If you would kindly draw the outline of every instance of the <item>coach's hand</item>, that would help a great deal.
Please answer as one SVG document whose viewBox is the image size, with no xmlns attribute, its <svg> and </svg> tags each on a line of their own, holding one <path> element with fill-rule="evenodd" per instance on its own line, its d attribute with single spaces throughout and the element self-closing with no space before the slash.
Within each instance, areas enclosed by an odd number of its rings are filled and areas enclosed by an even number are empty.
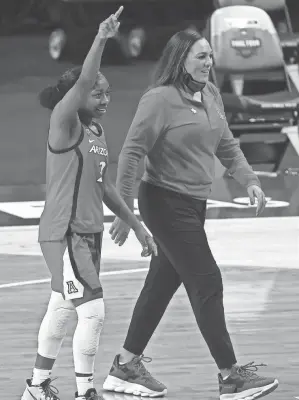
<svg viewBox="0 0 299 400">
<path fill-rule="evenodd" d="M 102 39 L 107 39 L 113 37 L 117 34 L 120 24 L 120 23 L 118 19 L 123 10 L 123 6 L 121 6 L 117 11 L 116 13 L 111 15 L 105 20 L 100 24 L 98 34 Z"/>
<path fill-rule="evenodd" d="M 140 226 L 135 230 L 135 233 L 136 237 L 141 244 L 143 249 L 141 255 L 143 257 L 147 257 L 153 254 L 153 255 L 157 256 L 157 247 L 152 237 L 143 226 L 140 222 Z"/>
<path fill-rule="evenodd" d="M 128 237 L 130 230 L 131 229 L 129 225 L 124 222 L 124 221 L 117 217 L 116 217 L 113 222 L 109 231 L 110 236 L 111 234 L 111 238 L 117 245 L 121 246 L 124 244 Z"/>
<path fill-rule="evenodd" d="M 252 185 L 247 188 L 247 190 L 250 200 L 250 204 L 253 205 L 255 204 L 255 199 L 257 199 L 257 203 L 256 216 L 258 216 L 264 211 L 266 204 L 266 199 L 265 195 L 263 191 L 259 186 L 255 185 Z"/>
</svg>

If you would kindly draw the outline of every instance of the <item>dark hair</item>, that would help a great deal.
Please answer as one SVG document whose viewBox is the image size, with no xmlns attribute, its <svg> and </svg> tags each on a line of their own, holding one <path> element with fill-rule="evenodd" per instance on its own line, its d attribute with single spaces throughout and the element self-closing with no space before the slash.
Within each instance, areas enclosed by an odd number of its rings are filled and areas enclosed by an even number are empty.
<svg viewBox="0 0 299 400">
<path fill-rule="evenodd" d="M 178 86 L 181 84 L 181 79 L 184 68 L 184 63 L 191 48 L 196 41 L 205 38 L 196 30 L 187 29 L 187 30 L 180 31 L 173 35 L 168 41 L 156 66 L 149 89 L 160 86 L 164 86 L 172 84 Z"/>
<path fill-rule="evenodd" d="M 68 70 L 64 72 L 60 78 L 55 86 L 50 86 L 44 89 L 39 95 L 39 101 L 42 107 L 52 110 L 54 109 L 56 105 L 74 85 L 77 81 L 81 73 L 82 68 L 81 66 L 75 67 Z"/>
</svg>

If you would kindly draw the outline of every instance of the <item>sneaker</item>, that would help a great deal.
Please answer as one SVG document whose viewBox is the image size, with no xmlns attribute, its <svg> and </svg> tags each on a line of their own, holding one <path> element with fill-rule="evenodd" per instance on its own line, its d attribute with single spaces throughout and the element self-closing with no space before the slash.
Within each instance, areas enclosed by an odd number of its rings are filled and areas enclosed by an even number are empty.
<svg viewBox="0 0 299 400">
<path fill-rule="evenodd" d="M 27 379 L 26 382 L 27 385 L 25 390 L 22 396 L 21 400 L 60 400 L 58 396 L 57 395 L 59 392 L 56 387 L 52 386 L 51 383 L 52 382 L 51 378 L 49 378 L 39 385 L 32 385 L 31 380 L 32 379 Z"/>
<path fill-rule="evenodd" d="M 103 398 L 99 395 L 97 393 L 96 389 L 92 388 L 91 388 L 86 391 L 85 395 L 81 396 L 78 396 L 78 392 L 75 393 L 75 399 L 78 400 L 103 400 Z"/>
<path fill-rule="evenodd" d="M 125 364 L 119 364 L 119 354 L 115 358 L 108 376 L 103 385 L 104 390 L 120 393 L 132 394 L 136 396 L 149 397 L 161 397 L 167 394 L 167 388 L 161 383 L 151 376 L 143 364 L 143 362 L 152 362 L 151 358 L 140 356 L 136 356 L 129 362 Z"/>
<path fill-rule="evenodd" d="M 243 366 L 234 366 L 231 374 L 225 379 L 222 378 L 221 374 L 218 375 L 219 383 L 220 400 L 252 400 L 260 398 L 274 391 L 278 386 L 278 380 L 274 378 L 262 377 L 255 373 L 259 366 L 265 366 L 264 364 L 256 365 L 252 362 Z"/>
</svg>

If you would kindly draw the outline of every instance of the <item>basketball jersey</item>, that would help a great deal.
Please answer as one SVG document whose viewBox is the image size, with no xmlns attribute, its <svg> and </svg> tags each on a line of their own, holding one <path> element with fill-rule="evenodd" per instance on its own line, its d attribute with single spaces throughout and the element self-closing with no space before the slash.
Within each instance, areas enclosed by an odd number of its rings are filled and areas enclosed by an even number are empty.
<svg viewBox="0 0 299 400">
<path fill-rule="evenodd" d="M 104 225 L 103 205 L 104 187 L 103 182 L 108 163 L 108 151 L 102 127 L 98 125 L 99 134 L 97 135 L 88 128 L 82 125 L 80 138 L 76 144 L 69 148 L 61 150 L 53 150 L 48 142 L 47 151 L 46 180 L 46 200 L 44 209 L 40 220 L 39 233 L 39 241 L 47 241 L 62 240 L 67 232 L 82 233 L 98 233 L 103 231 Z"/>
</svg>

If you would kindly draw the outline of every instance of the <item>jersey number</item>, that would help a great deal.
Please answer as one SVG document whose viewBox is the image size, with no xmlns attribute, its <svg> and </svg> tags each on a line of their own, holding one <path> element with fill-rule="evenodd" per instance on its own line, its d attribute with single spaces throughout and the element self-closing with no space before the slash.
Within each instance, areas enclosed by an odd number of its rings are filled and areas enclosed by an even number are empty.
<svg viewBox="0 0 299 400">
<path fill-rule="evenodd" d="M 97 182 L 103 182 L 103 174 L 106 166 L 106 162 L 102 161 L 102 163 L 101 161 L 99 165 L 100 169 L 100 175 L 101 175 L 99 179 L 97 179 Z"/>
</svg>

